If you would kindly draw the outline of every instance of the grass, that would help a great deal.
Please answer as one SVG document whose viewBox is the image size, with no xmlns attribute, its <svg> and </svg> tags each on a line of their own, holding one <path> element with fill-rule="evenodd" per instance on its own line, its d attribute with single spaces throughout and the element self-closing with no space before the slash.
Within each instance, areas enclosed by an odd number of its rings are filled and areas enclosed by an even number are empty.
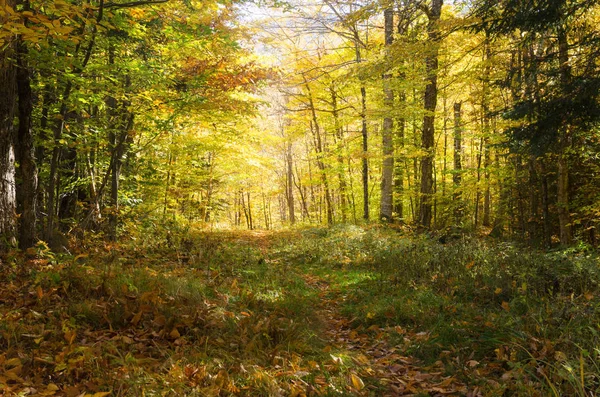
<svg viewBox="0 0 600 397">
<path fill-rule="evenodd" d="M 455 390 L 455 396 L 476 387 L 486 395 L 589 395 L 600 391 L 599 313 L 600 307 L 598 256 L 587 248 L 548 252 L 528 250 L 515 245 L 465 237 L 448 245 L 431 238 L 379 227 L 338 226 L 330 229 L 309 229 L 281 233 L 241 232 L 166 232 L 107 246 L 98 240 L 81 245 L 73 256 L 56 256 L 41 244 L 36 251 L 5 258 L 1 275 L 4 287 L 0 294 L 0 389 L 4 395 L 24 393 L 31 388 L 49 395 L 109 392 L 116 396 L 191 395 L 301 396 L 410 394 L 435 395 L 434 390 Z"/>
<path fill-rule="evenodd" d="M 429 365 L 442 360 L 448 374 L 462 374 L 464 381 L 472 384 L 474 374 L 468 363 L 485 362 L 485 366 L 477 364 L 478 373 L 495 378 L 494 386 L 516 395 L 536 395 L 535 388 L 562 395 L 584 395 L 598 392 L 597 358 L 586 352 L 595 351 L 598 345 L 599 271 L 597 254 L 586 248 L 549 252 L 530 250 L 512 244 L 467 238 L 445 245 L 424 236 L 407 236 L 382 228 L 339 227 L 328 230 L 308 230 L 298 243 L 285 248 L 290 256 L 305 263 L 306 270 L 328 279 L 336 295 L 344 294 L 341 310 L 358 327 L 401 327 L 402 333 L 390 333 L 391 343 L 402 343 L 405 351 Z M 414 334 L 425 333 L 426 338 L 406 338 L 407 332 Z"/>
</svg>

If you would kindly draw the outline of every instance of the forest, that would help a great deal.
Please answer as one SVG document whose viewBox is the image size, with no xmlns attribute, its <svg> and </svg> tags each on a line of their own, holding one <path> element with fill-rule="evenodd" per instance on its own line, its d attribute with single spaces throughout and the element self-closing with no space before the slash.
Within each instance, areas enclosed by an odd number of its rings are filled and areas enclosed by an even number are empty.
<svg viewBox="0 0 600 397">
<path fill-rule="evenodd" d="M 600 186 L 600 0 L 39 0 L 0 0 L 0 394 L 7 396 L 469 396 L 600 396 Z"/>
</svg>

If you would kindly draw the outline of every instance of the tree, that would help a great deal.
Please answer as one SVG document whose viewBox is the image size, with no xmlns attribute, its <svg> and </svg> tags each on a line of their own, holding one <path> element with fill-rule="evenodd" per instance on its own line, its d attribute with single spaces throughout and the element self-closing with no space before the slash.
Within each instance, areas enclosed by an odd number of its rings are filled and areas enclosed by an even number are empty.
<svg viewBox="0 0 600 397">
<path fill-rule="evenodd" d="M 380 219 L 389 222 L 392 220 L 393 205 L 394 159 L 393 132 L 393 121 L 392 116 L 388 113 L 393 106 L 394 99 L 394 95 L 389 83 L 391 77 L 388 70 L 383 76 L 384 94 L 384 104 L 387 109 L 383 122 L 382 140 L 383 158 L 381 185 L 381 194 Z M 393 41 L 394 15 L 391 5 L 383 11 L 384 13 L 385 44 L 386 48 L 392 45 Z M 388 59 L 390 54 L 385 54 Z"/>
<path fill-rule="evenodd" d="M 443 1 L 441 0 L 432 0 L 430 8 L 424 5 L 422 8 L 428 18 L 427 31 L 428 43 L 430 47 L 425 59 L 427 80 L 423 102 L 425 113 L 423 118 L 423 122 L 421 144 L 424 151 L 424 154 L 421 160 L 421 173 L 419 221 L 420 225 L 426 228 L 431 227 L 432 213 L 433 177 L 433 170 L 435 127 L 435 113 L 437 102 L 437 87 L 438 57 L 439 45 L 441 38 L 439 27 L 439 23 Z"/>
</svg>

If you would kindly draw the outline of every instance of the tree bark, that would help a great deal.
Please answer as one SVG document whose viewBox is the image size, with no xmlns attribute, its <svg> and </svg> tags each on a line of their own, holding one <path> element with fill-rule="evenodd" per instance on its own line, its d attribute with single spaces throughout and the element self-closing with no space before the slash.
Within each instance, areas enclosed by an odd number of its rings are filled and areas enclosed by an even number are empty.
<svg viewBox="0 0 600 397">
<path fill-rule="evenodd" d="M 391 223 L 393 215 L 393 182 L 394 160 L 393 129 L 393 119 L 389 114 L 392 109 L 394 100 L 393 90 L 390 86 L 391 78 L 392 77 L 388 70 L 383 76 L 384 105 L 386 116 L 383 121 L 382 142 L 383 155 L 381 187 L 380 216 L 380 220 Z M 385 43 L 386 47 L 392 46 L 393 40 L 393 9 L 390 7 L 384 11 L 385 27 Z M 390 56 L 388 47 L 386 56 L 388 69 L 390 66 Z"/>
<path fill-rule="evenodd" d="M 16 242 L 16 197 L 15 174 L 14 128 L 13 124 L 16 111 L 17 95 L 16 70 L 13 60 L 15 51 L 14 42 L 10 42 L 0 50 L 0 236 L 0 251 L 4 251 Z M 0 0 L 0 5 L 3 10 L 6 6 L 15 7 L 14 1 L 8 0 Z"/>
<path fill-rule="evenodd" d="M 425 61 L 426 65 L 427 83 L 425 90 L 424 101 L 424 106 L 425 114 L 423 120 L 423 124 L 421 145 L 425 154 L 421 160 L 420 212 L 419 210 L 420 225 L 425 228 L 430 228 L 432 219 L 433 174 L 435 122 L 435 113 L 437 102 L 437 87 L 438 57 L 440 37 L 439 28 L 438 24 L 440 19 L 443 0 L 432 0 L 431 5 L 427 12 L 428 20 L 428 42 L 431 47 Z"/>
<path fill-rule="evenodd" d="M 557 202 L 560 232 L 560 241 L 562 245 L 566 245 L 570 244 L 572 239 L 569 203 L 569 167 L 567 159 L 567 152 L 569 145 L 569 126 L 563 126 L 559 139 L 559 144 L 557 184 Z M 569 64 L 568 41 L 565 27 L 560 27 L 558 33 L 559 58 L 560 66 L 560 79 L 564 94 L 566 95 L 569 88 L 571 73 Z"/>
<path fill-rule="evenodd" d="M 14 119 L 17 109 L 17 93 L 16 67 L 14 63 L 15 49 L 15 41 L 11 38 L 7 38 L 0 48 L 0 237 L 0 253 L 16 243 L 16 212 L 17 208 L 16 199 L 15 167 L 14 128 Z M 0 8 L 10 7 L 15 9 L 16 5 L 14 0 L 0 0 Z M 5 17 L 0 17 L 0 23 L 5 23 Z"/>
<path fill-rule="evenodd" d="M 343 224 L 347 221 L 348 206 L 347 187 L 346 176 L 344 170 L 344 138 L 343 129 L 340 123 L 339 116 L 339 112 L 337 102 L 337 94 L 333 84 L 330 88 L 332 104 L 332 112 L 334 119 L 334 128 L 335 130 L 333 136 L 337 154 L 339 187 L 340 193 L 340 206 Z"/>
<path fill-rule="evenodd" d="M 16 157 L 19 166 L 16 170 L 16 177 L 20 182 L 16 190 L 17 204 L 19 216 L 19 247 L 23 250 L 34 245 L 36 241 L 36 212 L 38 175 L 34 153 L 34 143 L 32 129 L 33 96 L 32 94 L 30 72 L 25 60 L 27 49 L 23 41 L 20 37 L 17 44 L 18 50 L 17 62 L 18 68 L 16 76 L 17 80 L 18 94 L 19 124 L 15 143 Z"/>
<path fill-rule="evenodd" d="M 461 102 L 457 102 L 453 104 L 454 116 L 454 150 L 453 157 L 454 169 L 453 176 L 454 192 L 453 197 L 455 209 L 454 210 L 455 219 L 457 226 L 461 224 L 463 215 L 461 186 L 462 174 L 462 131 L 461 108 Z"/>
<path fill-rule="evenodd" d="M 311 125 L 314 138 L 314 144 L 317 157 L 317 166 L 318 166 L 323 184 L 326 204 L 326 209 L 327 223 L 331 225 L 333 222 L 333 212 L 331 196 L 328 177 L 327 178 L 326 167 L 323 159 L 324 155 L 324 152 L 321 134 L 321 129 L 318 121 L 311 89 L 307 81 L 305 79 L 305 86 L 307 90 L 310 112 L 311 110 L 312 121 Z"/>
<path fill-rule="evenodd" d="M 289 220 L 291 224 L 295 224 L 295 207 L 293 191 L 293 168 L 292 145 L 290 140 L 286 144 L 286 182 L 286 195 L 288 207 L 289 215 Z"/>
</svg>

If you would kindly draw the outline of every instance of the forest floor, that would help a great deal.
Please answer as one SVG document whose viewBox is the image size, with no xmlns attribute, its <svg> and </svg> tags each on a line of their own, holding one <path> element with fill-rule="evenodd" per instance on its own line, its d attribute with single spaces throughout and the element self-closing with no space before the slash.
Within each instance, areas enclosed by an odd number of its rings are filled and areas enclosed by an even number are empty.
<svg viewBox="0 0 600 397">
<path fill-rule="evenodd" d="M 590 250 L 539 252 L 503 243 L 459 236 L 449 244 L 440 244 L 437 239 L 379 227 L 340 226 L 336 228 L 273 232 L 242 232 L 158 231 L 108 245 L 99 237 L 72 246 L 72 254 L 54 254 L 43 245 L 2 259 L 0 299 L 0 391 L 3 395 L 88 396 L 339 396 L 445 396 L 562 395 L 591 396 L 599 390 L 599 341 L 598 256 Z"/>
</svg>

